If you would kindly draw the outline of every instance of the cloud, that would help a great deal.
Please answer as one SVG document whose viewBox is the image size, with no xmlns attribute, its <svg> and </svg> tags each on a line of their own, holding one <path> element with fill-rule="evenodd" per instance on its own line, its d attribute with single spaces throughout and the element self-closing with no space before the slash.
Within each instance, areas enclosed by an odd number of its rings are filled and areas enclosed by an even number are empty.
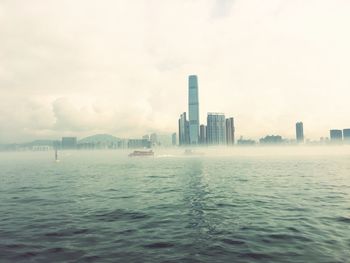
<svg viewBox="0 0 350 263">
<path fill-rule="evenodd" d="M 180 113 L 187 110 L 187 75 L 199 74 L 201 119 L 204 123 L 208 111 L 222 111 L 236 118 L 237 131 L 244 136 L 257 138 L 268 133 L 279 133 L 284 136 L 294 136 L 294 122 L 303 119 L 308 138 L 315 138 L 327 135 L 330 127 L 344 127 L 350 125 L 348 103 L 350 80 L 348 73 L 350 69 L 350 38 L 347 32 L 349 21 L 350 2 L 340 0 L 302 0 L 293 1 L 271 0 L 266 1 L 249 0 L 135 1 L 67 1 L 22 1 L 14 0 L 0 2 L 0 130 L 0 142 L 29 140 L 43 137 L 52 138 L 73 134 L 80 137 L 97 132 L 111 133 L 117 136 L 139 136 L 150 131 L 172 132 L 177 130 L 177 120 Z"/>
</svg>

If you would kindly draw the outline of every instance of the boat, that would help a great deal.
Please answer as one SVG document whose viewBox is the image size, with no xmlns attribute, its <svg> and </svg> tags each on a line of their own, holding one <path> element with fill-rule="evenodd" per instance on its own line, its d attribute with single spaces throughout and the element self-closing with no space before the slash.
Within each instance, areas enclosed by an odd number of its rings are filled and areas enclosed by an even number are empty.
<svg viewBox="0 0 350 263">
<path fill-rule="evenodd" d="M 128 156 L 131 157 L 137 157 L 150 156 L 154 156 L 154 152 L 151 150 L 146 151 L 138 150 L 136 151 L 135 151 L 129 154 Z"/>
</svg>

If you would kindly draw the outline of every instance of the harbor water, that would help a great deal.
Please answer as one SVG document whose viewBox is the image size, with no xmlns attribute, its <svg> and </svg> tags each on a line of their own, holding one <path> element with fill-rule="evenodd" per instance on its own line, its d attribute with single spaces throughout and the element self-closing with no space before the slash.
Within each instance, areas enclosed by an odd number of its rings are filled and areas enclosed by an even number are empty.
<svg viewBox="0 0 350 263">
<path fill-rule="evenodd" d="M 155 157 L 129 158 L 126 151 L 67 151 L 58 153 L 59 162 L 54 162 L 54 152 L 26 152 L 0 153 L 0 262 L 312 262 L 350 262 L 350 153 L 349 149 L 331 155 L 332 149 L 306 154 L 286 154 L 284 149 L 278 149 L 285 154 L 275 153 L 263 154 L 263 150 L 256 152 L 253 148 L 230 154 L 210 154 L 187 156 L 179 152 L 155 151 Z"/>
</svg>

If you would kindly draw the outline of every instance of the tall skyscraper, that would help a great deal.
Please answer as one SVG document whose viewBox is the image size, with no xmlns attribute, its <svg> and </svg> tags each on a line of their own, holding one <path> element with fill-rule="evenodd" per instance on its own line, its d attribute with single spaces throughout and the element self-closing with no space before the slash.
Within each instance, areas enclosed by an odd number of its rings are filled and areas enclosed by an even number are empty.
<svg viewBox="0 0 350 263">
<path fill-rule="evenodd" d="M 343 135 L 342 130 L 332 129 L 334 130 L 330 130 L 330 136 L 331 142 L 335 142 L 335 143 L 339 142 L 338 143 L 342 141 L 343 137 Z"/>
<path fill-rule="evenodd" d="M 350 128 L 346 129 L 345 130 L 344 128 L 343 133 L 344 142 L 349 143 L 350 143 Z"/>
<path fill-rule="evenodd" d="M 185 112 L 180 115 L 179 123 L 178 127 L 179 125 L 179 145 L 185 145 L 189 144 L 189 123 L 186 118 L 186 112 Z"/>
<path fill-rule="evenodd" d="M 301 122 L 297 122 L 296 125 L 296 139 L 298 143 L 302 143 L 304 142 L 304 138 L 303 123 Z"/>
<path fill-rule="evenodd" d="M 226 143 L 229 145 L 234 145 L 235 141 L 235 133 L 234 122 L 234 118 L 232 117 L 226 119 Z"/>
<path fill-rule="evenodd" d="M 204 125 L 200 125 L 200 130 L 199 143 L 202 144 L 206 144 L 207 139 L 206 132 L 207 127 Z"/>
<path fill-rule="evenodd" d="M 207 118 L 207 143 L 210 144 L 226 144 L 226 130 L 225 115 L 222 113 L 208 113 Z"/>
<path fill-rule="evenodd" d="M 198 144 L 199 134 L 199 110 L 198 89 L 198 80 L 196 75 L 190 75 L 189 77 L 188 86 L 189 84 L 188 100 L 189 106 L 188 110 L 189 116 L 189 140 L 190 144 Z"/>
</svg>

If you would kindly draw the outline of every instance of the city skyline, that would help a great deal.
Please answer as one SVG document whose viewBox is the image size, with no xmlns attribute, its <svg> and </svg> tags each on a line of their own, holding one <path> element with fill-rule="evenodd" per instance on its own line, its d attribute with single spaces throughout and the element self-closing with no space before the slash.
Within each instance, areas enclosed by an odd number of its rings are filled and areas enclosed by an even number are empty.
<svg viewBox="0 0 350 263">
<path fill-rule="evenodd" d="M 350 80 L 349 73 L 350 49 L 350 38 L 346 32 L 349 22 L 350 3 L 343 1 L 264 1 L 243 0 L 231 1 L 193 1 L 159 2 L 139 1 L 135 3 L 120 1 L 98 3 L 82 1 L 49 3 L 45 1 L 21 2 L 15 0 L 2 2 L 0 6 L 0 95 L 2 99 L 0 106 L 0 143 L 23 142 L 43 138 L 54 139 L 63 136 L 85 137 L 91 134 L 107 133 L 122 137 L 138 137 L 150 132 L 165 133 L 169 134 L 177 130 L 177 116 L 187 108 L 186 76 L 193 73 L 200 77 L 200 108 L 224 113 L 228 116 L 234 116 L 237 124 L 236 135 L 257 140 L 267 134 L 278 134 L 288 138 L 295 138 L 295 122 L 302 120 L 305 125 L 305 139 L 317 140 L 321 137 L 329 137 L 329 129 L 344 129 L 350 126 L 348 103 Z M 205 120 L 207 116 L 202 110 L 198 120 Z"/>
<path fill-rule="evenodd" d="M 199 90 L 198 83 L 198 77 L 195 75 L 188 75 L 188 111 L 189 119 L 186 118 L 186 112 L 183 112 L 178 120 L 178 137 L 180 146 L 186 146 L 190 145 L 194 146 L 199 145 L 235 145 L 235 134 L 234 119 L 233 117 L 225 118 L 225 114 L 208 112 L 207 114 L 206 125 L 200 123 L 199 117 L 200 113 L 199 108 L 199 99 L 198 94 Z"/>
</svg>

